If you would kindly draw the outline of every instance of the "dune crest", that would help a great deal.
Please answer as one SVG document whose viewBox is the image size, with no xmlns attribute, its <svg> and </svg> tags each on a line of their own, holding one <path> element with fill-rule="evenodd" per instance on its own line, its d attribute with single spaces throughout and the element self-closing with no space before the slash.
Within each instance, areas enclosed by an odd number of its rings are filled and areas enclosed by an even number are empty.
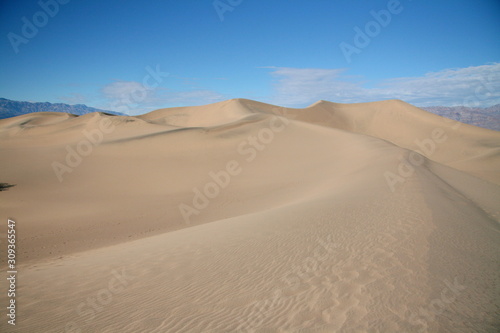
<svg viewBox="0 0 500 333">
<path fill-rule="evenodd" d="M 23 281 L 19 289 L 19 323 L 11 332 L 59 331 L 160 332 L 446 332 L 495 331 L 500 323 L 498 288 L 500 241 L 500 133 L 445 119 L 398 100 L 343 105 L 322 100 L 304 109 L 287 108 L 245 99 L 235 99 L 203 106 L 161 109 L 139 116 L 115 116 L 99 113 L 76 116 L 58 113 L 38 113 L 0 120 L 1 182 L 17 185 L 0 193 L 1 219 L 14 218 L 17 224 L 18 259 Z M 2 320 L 0 330 L 8 328 Z"/>
</svg>

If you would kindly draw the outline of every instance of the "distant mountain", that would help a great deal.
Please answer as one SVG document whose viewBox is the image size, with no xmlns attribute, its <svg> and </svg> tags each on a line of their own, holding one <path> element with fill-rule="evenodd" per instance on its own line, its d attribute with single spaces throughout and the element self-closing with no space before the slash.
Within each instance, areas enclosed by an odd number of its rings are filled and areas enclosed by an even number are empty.
<svg viewBox="0 0 500 333">
<path fill-rule="evenodd" d="M 459 106 L 451 107 L 440 106 L 422 107 L 425 110 L 441 116 L 476 126 L 490 129 L 500 131 L 500 104 L 499 104 L 486 108 L 475 108 Z"/>
<path fill-rule="evenodd" d="M 60 103 L 37 102 L 35 103 L 29 102 L 15 101 L 3 98 L 0 98 L 0 119 L 12 117 L 35 112 L 63 112 L 78 115 L 82 115 L 94 112 L 103 112 L 116 115 L 124 115 L 124 114 L 116 112 L 97 109 L 82 104 L 72 105 Z"/>
</svg>

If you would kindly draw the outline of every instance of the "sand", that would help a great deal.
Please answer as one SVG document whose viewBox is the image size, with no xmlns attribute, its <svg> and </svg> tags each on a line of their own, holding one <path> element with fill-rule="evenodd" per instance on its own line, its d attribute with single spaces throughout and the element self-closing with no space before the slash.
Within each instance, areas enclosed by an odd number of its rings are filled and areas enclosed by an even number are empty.
<svg viewBox="0 0 500 333">
<path fill-rule="evenodd" d="M 1 242 L 5 244 L 8 217 L 16 221 L 17 255 L 16 326 L 10 325 L 4 309 L 0 332 L 496 332 L 500 327 L 500 133 L 445 119 L 398 100 L 353 104 L 341 104 L 322 101 L 303 109 L 290 109 L 241 98 L 203 106 L 161 109 L 135 118 L 94 113 L 78 117 L 59 113 L 36 113 L 0 120 L 0 182 L 16 185 L 0 193 Z M 5 279 L 0 298 L 3 309 L 8 302 Z M 4 244 L 0 269 L 7 271 Z"/>
</svg>

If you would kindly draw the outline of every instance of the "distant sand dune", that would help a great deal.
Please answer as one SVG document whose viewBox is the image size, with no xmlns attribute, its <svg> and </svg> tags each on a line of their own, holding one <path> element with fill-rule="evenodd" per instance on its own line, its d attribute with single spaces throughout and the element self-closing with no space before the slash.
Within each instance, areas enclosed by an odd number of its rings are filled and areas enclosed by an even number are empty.
<svg viewBox="0 0 500 333">
<path fill-rule="evenodd" d="M 448 120 L 397 100 L 355 104 L 341 104 L 321 101 L 303 109 L 284 108 L 242 98 L 203 106 L 160 109 L 135 118 L 94 113 L 78 117 L 59 113 L 38 113 L 0 120 L 0 182 L 17 185 L 0 193 L 1 219 L 15 218 L 19 251 L 18 324 L 14 328 L 0 320 L 1 332 L 189 332 L 496 332 L 500 326 L 500 258 L 500 133 Z M 7 304 L 5 284 L 1 285 L 2 304 Z"/>
</svg>

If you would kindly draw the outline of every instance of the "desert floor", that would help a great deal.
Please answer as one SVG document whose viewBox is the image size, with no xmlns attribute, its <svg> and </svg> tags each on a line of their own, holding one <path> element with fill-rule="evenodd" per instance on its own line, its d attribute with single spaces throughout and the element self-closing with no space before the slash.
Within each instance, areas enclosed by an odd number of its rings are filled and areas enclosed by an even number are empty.
<svg viewBox="0 0 500 333">
<path fill-rule="evenodd" d="M 291 109 L 243 99 L 237 99 L 204 106 L 161 109 L 141 116 L 129 117 L 95 113 L 77 117 L 59 113 L 36 113 L 0 120 L 0 182 L 16 185 L 0 193 L 1 270 L 6 274 L 7 219 L 16 221 L 16 326 L 7 324 L 8 283 L 1 282 L 1 332 L 459 332 L 498 332 L 500 325 L 500 133 L 444 119 L 398 100 L 356 104 L 339 104 L 321 101 L 305 109 Z"/>
</svg>

